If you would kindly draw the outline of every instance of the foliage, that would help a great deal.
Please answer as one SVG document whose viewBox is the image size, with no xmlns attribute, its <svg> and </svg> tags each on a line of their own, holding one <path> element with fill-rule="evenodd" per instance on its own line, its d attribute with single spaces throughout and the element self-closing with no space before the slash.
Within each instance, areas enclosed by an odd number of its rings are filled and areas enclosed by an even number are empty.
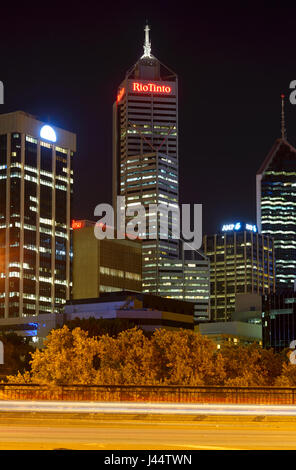
<svg viewBox="0 0 296 470">
<path fill-rule="evenodd" d="M 87 333 L 78 328 L 71 332 L 65 325 L 62 329 L 51 331 L 45 342 L 45 348 L 32 354 L 31 367 L 31 379 L 34 383 L 58 385 L 59 384 L 70 384 L 74 383 L 81 384 L 88 384 L 93 382 L 95 378 L 95 370 L 93 367 L 93 359 L 96 355 L 98 351 L 98 344 L 96 340 L 88 337 Z M 11 381 L 11 376 L 8 380 Z"/>
<path fill-rule="evenodd" d="M 71 330 L 66 324 L 63 328 L 51 331 L 42 350 L 35 351 L 30 362 L 31 370 L 7 378 L 12 383 L 37 383 L 50 385 L 69 384 L 116 384 L 143 385 L 147 384 L 182 385 L 200 386 L 208 385 L 249 386 L 296 386 L 296 367 L 290 364 L 286 353 L 275 353 L 271 350 L 266 350 L 255 344 L 249 345 L 224 344 L 218 352 L 214 342 L 206 337 L 189 330 L 170 331 L 163 329 L 156 330 L 150 338 L 140 329 L 136 327 L 119 332 L 115 335 L 105 334 L 96 337 L 92 329 L 90 334 L 79 326 Z"/>
<path fill-rule="evenodd" d="M 29 344 L 28 339 L 18 335 L 15 333 L 3 333 L 0 338 L 4 345 L 4 355 L 5 363 L 2 368 L 10 371 L 10 373 L 15 374 L 19 371 L 22 373 L 27 369 L 29 369 L 29 364 L 31 357 L 31 353 L 36 349 L 31 345 Z"/>
<path fill-rule="evenodd" d="M 281 374 L 282 364 L 282 359 L 281 355 L 273 352 L 273 350 L 268 350 L 261 348 L 258 344 L 254 343 L 250 345 L 239 345 L 235 346 L 230 344 L 224 344 L 221 349 L 224 364 L 224 368 L 226 376 L 225 385 L 234 386 L 267 386 L 272 385 L 275 378 Z"/>
<path fill-rule="evenodd" d="M 153 346 L 153 360 L 152 367 L 156 374 L 156 380 L 161 383 L 167 384 L 202 385 L 222 382 L 224 377 L 223 367 L 220 354 L 217 354 L 216 346 L 211 340 L 201 335 L 189 330 L 169 331 L 164 329 L 157 330 L 152 337 L 151 342 Z"/>
<path fill-rule="evenodd" d="M 26 371 L 22 374 L 18 371 L 17 375 L 11 375 L 13 376 L 8 375 L 7 378 L 7 382 L 10 384 L 29 384 L 33 382 L 31 374 L 29 371 Z"/>
<path fill-rule="evenodd" d="M 135 327 L 131 329 L 121 332 L 116 339 L 112 338 L 108 335 L 101 336 L 98 341 L 99 349 L 98 355 L 100 363 L 96 379 L 96 383 L 115 384 L 151 384 L 155 383 L 155 375 L 154 371 L 151 367 L 153 351 L 151 342 L 144 334 L 142 330 Z"/>
<path fill-rule="evenodd" d="M 296 365 L 289 363 L 287 359 L 292 352 L 292 350 L 286 349 L 282 351 L 283 358 L 284 356 L 286 360 L 283 364 L 282 371 L 281 375 L 277 377 L 275 381 L 275 385 L 281 387 L 295 387 L 296 385 Z"/>
</svg>

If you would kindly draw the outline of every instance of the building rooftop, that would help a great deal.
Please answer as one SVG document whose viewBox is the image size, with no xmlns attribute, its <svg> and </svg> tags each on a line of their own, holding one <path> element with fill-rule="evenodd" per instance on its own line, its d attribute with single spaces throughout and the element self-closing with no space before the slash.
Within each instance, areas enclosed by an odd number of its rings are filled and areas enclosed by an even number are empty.
<svg viewBox="0 0 296 470">
<path fill-rule="evenodd" d="M 144 293 L 132 291 L 121 291 L 115 292 L 105 293 L 101 294 L 99 298 L 77 299 L 73 300 L 68 300 L 65 305 L 93 304 L 97 303 L 116 302 L 120 302 L 126 300 L 132 299 L 136 299 L 143 302 L 143 308 L 147 308 L 164 310 L 173 312 L 184 313 L 188 314 L 193 313 L 194 309 L 194 303 L 192 302 L 162 297 Z"/>
</svg>

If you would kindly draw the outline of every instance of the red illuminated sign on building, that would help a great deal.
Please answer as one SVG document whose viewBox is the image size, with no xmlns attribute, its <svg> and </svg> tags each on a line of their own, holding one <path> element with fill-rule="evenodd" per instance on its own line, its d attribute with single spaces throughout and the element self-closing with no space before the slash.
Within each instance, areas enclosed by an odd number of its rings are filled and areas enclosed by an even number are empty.
<svg viewBox="0 0 296 470">
<path fill-rule="evenodd" d="M 170 94 L 172 93 L 172 89 L 170 86 L 166 85 L 157 85 L 154 83 L 149 83 L 145 84 L 138 82 L 133 82 L 132 85 L 132 91 L 137 92 L 146 92 L 155 93 Z"/>
<path fill-rule="evenodd" d="M 85 223 L 86 222 L 82 221 L 73 220 L 72 223 L 72 229 L 79 229 L 84 227 Z"/>
</svg>

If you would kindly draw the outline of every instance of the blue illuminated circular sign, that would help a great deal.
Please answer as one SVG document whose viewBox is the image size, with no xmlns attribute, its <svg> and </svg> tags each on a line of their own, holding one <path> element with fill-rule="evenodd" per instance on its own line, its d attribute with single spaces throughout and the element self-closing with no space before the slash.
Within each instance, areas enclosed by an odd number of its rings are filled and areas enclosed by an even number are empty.
<svg viewBox="0 0 296 470">
<path fill-rule="evenodd" d="M 56 142 L 56 134 L 54 130 L 51 126 L 47 125 L 45 125 L 41 128 L 40 132 L 40 136 L 41 138 L 52 142 Z"/>
</svg>

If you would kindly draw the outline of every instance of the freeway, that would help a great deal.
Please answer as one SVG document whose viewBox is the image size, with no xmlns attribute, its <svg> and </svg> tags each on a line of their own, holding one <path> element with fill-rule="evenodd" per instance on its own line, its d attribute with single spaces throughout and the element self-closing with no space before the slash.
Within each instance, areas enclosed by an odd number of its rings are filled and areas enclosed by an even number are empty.
<svg viewBox="0 0 296 470">
<path fill-rule="evenodd" d="M 30 401 L 13 400 L 9 401 L 0 401 L 0 450 L 49 450 L 60 449 L 83 450 L 201 450 L 273 450 L 296 449 L 296 407 L 290 406 L 190 404 L 111 402 Z"/>
<path fill-rule="evenodd" d="M 109 421 L 77 418 L 67 419 L 66 415 L 49 419 L 43 416 L 42 420 L 32 416 L 9 417 L 4 419 L 1 414 L 0 423 L 0 450 L 55 450 L 59 449 L 80 450 L 147 450 L 190 450 L 296 450 L 296 428 L 295 423 L 274 422 L 270 423 L 260 422 L 221 422 L 217 418 L 213 422 L 201 421 L 180 422 L 176 421 L 172 422 L 155 420 L 147 421 L 143 419 L 130 420 L 129 418 L 113 419 Z"/>
</svg>

